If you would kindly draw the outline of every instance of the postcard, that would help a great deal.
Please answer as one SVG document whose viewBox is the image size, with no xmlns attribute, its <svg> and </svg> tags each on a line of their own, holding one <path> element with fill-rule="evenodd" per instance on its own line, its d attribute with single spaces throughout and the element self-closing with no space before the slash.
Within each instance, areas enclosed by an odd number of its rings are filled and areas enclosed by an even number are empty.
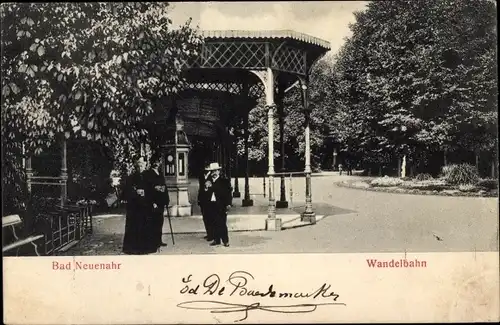
<svg viewBox="0 0 500 325">
<path fill-rule="evenodd" d="M 4 281 L 4 324 L 113 324 L 358 323 L 499 322 L 500 316 L 498 185 L 498 116 L 496 3 L 488 0 L 398 1 L 41 3 L 2 3 L 2 242 Z"/>
</svg>

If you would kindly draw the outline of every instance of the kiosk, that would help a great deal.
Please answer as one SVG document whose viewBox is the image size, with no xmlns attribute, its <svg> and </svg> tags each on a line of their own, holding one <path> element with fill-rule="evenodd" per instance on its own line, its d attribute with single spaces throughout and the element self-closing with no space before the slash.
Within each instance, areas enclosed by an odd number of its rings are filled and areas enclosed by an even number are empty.
<svg viewBox="0 0 500 325">
<path fill-rule="evenodd" d="M 176 118 L 174 124 L 167 125 L 165 132 L 166 133 L 165 142 L 161 145 L 163 154 L 163 158 L 164 174 L 169 196 L 170 202 L 168 209 L 171 216 L 174 217 L 192 216 L 192 207 L 189 201 L 188 188 L 189 183 L 188 174 L 188 154 L 191 146 L 183 129 L 183 122 L 180 118 Z"/>
</svg>

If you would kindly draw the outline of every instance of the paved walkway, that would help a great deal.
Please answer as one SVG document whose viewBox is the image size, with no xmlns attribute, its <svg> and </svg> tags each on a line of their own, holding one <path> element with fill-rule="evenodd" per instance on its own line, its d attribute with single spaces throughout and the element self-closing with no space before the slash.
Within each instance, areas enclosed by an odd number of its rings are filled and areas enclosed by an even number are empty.
<svg viewBox="0 0 500 325">
<path fill-rule="evenodd" d="M 281 253 L 402 252 L 494 251 L 498 251 L 498 198 L 444 197 L 383 193 L 338 187 L 334 184 L 350 176 L 330 176 L 314 177 L 312 191 L 316 212 L 324 217 L 315 225 L 297 227 L 277 232 L 273 232 L 250 229 L 255 231 L 236 231 L 230 233 L 231 247 L 210 247 L 199 232 L 179 234 L 181 220 L 174 220 L 175 244 L 174 246 L 166 222 L 164 238 L 170 245 L 157 254 L 249 253 Z M 110 255 L 119 254 L 123 234 L 124 220 L 123 216 L 96 219 L 94 235 L 65 254 L 71 255 Z M 303 184 L 305 179 L 294 178 L 293 181 L 295 214 L 304 209 L 296 202 L 304 202 Z M 246 218 L 244 223 L 260 224 L 258 214 L 243 216 L 234 213 L 241 209 L 237 208 L 232 212 L 233 230 L 241 230 L 242 218 Z M 257 207 L 253 210 L 266 212 L 265 199 L 262 195 L 254 195 Z M 262 179 L 253 179 L 251 183 L 251 193 L 262 193 Z M 190 218 L 191 228 L 201 230 L 202 224 L 200 219 Z M 275 185 L 275 189 L 279 192 L 279 180 Z M 244 182 L 240 181 L 240 192 Z"/>
</svg>

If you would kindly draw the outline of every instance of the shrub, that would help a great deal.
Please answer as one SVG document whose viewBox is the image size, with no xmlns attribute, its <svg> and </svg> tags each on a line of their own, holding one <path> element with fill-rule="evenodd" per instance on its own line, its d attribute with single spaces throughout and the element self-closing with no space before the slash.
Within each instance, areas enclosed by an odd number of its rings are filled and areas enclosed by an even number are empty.
<svg viewBox="0 0 500 325">
<path fill-rule="evenodd" d="M 433 178 L 433 176 L 427 173 L 421 173 L 419 174 L 414 178 L 418 181 L 423 181 L 432 180 Z"/>
<path fill-rule="evenodd" d="M 400 179 L 386 176 L 382 178 L 377 178 L 373 180 L 372 180 L 370 184 L 375 187 L 392 187 L 401 185 L 404 182 Z"/>
<path fill-rule="evenodd" d="M 56 206 L 60 205 L 60 197 L 43 196 L 37 193 L 37 195 L 34 194 L 31 198 L 30 204 L 32 210 L 34 214 L 41 213 L 50 212 L 55 210 Z"/>
<path fill-rule="evenodd" d="M 456 164 L 443 167 L 442 171 L 444 178 L 448 184 L 456 185 L 465 184 L 470 184 L 474 185 L 478 183 L 479 179 L 479 175 L 477 170 L 475 166 L 468 164 Z"/>
<path fill-rule="evenodd" d="M 402 185 L 403 188 L 409 189 L 413 189 L 434 191 L 440 191 L 445 189 L 449 189 L 450 187 L 445 181 L 441 180 L 429 180 L 425 181 L 420 181 L 404 182 Z"/>
<path fill-rule="evenodd" d="M 480 179 L 477 185 L 484 188 L 488 190 L 493 190 L 498 188 L 498 180 L 496 179 Z"/>
<path fill-rule="evenodd" d="M 459 186 L 459 190 L 462 192 L 474 192 L 478 191 L 478 187 L 474 185 L 470 184 L 462 184 L 460 185 Z"/>
<path fill-rule="evenodd" d="M 111 174 L 113 166 L 113 158 L 109 150 L 97 143 L 86 141 L 74 141 L 68 147 L 68 165 L 70 180 L 68 187 L 68 194 L 69 198 L 75 201 L 82 199 L 96 201 L 98 206 L 106 207 L 107 205 L 105 200 L 109 193 L 113 193 Z"/>
<path fill-rule="evenodd" d="M 453 165 L 445 165 L 447 166 L 443 166 L 441 170 L 441 175 L 444 176 L 449 174 L 451 169 L 451 166 Z"/>
</svg>

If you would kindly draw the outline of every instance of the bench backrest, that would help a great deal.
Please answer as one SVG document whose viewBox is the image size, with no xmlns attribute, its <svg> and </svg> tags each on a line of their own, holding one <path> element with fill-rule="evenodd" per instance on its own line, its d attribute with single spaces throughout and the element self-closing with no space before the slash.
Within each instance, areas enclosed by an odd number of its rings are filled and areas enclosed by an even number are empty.
<svg viewBox="0 0 500 325">
<path fill-rule="evenodd" d="M 17 225 L 22 223 L 22 221 L 19 215 L 15 214 L 17 215 L 13 215 L 3 216 L 2 219 L 2 228 L 6 227 L 11 226 Z"/>
</svg>

